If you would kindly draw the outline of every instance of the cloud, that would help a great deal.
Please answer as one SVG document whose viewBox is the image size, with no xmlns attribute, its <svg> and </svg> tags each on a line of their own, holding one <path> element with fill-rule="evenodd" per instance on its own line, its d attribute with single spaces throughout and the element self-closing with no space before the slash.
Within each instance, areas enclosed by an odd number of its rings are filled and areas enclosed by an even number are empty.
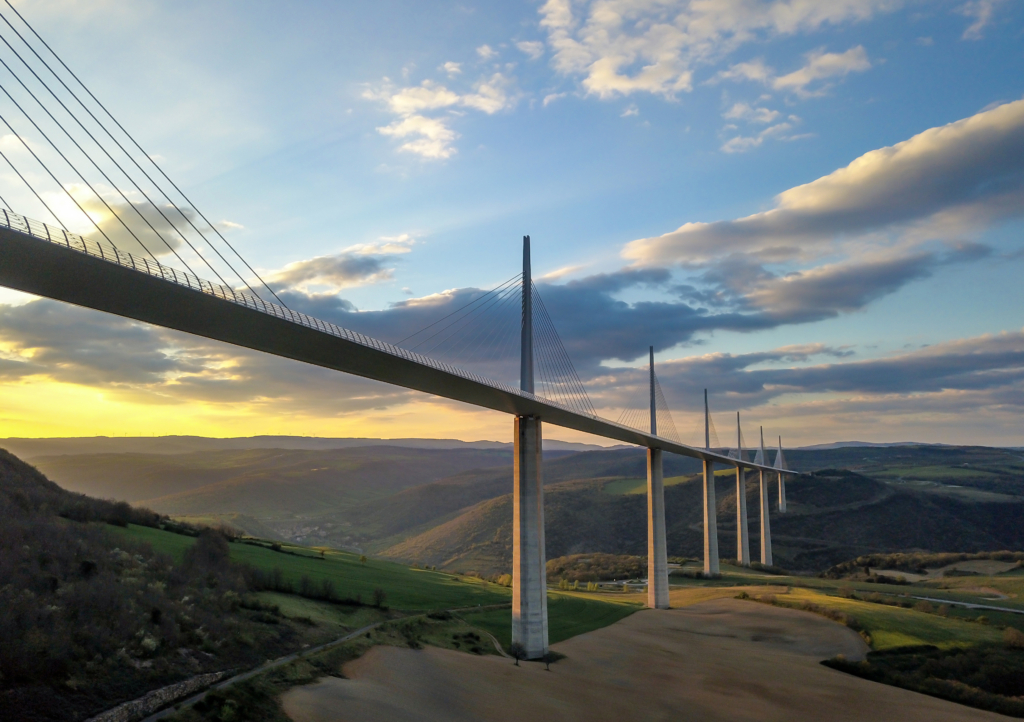
<svg viewBox="0 0 1024 722">
<path fill-rule="evenodd" d="M 809 90 L 808 86 L 828 79 L 841 77 L 853 72 L 862 72 L 872 68 L 871 63 L 863 46 L 856 46 L 842 53 L 828 53 L 822 48 L 807 54 L 805 63 L 801 68 L 779 77 L 774 69 L 764 64 L 763 60 L 759 59 L 733 65 L 726 70 L 720 71 L 707 82 L 712 84 L 724 81 L 751 81 L 761 83 L 775 90 L 792 93 L 802 98 L 814 97 L 824 94 L 831 85 L 822 83 L 815 90 Z"/>
<path fill-rule="evenodd" d="M 397 236 L 383 236 L 376 242 L 354 245 L 344 249 L 343 253 L 357 253 L 363 255 L 388 255 L 409 253 L 416 240 L 409 234 L 401 234 Z"/>
<path fill-rule="evenodd" d="M 480 46 L 476 49 L 477 55 L 483 60 L 489 60 L 498 56 L 498 52 L 490 46 L 486 44 Z"/>
<path fill-rule="evenodd" d="M 787 121 L 770 126 L 751 136 L 736 136 L 726 141 L 719 149 L 726 153 L 740 153 L 759 146 L 767 139 L 772 138 L 785 141 L 807 137 L 807 135 L 796 135 L 790 132 L 800 121 L 799 117 L 791 115 Z M 752 109 L 745 119 L 749 122 L 772 122 L 761 119 L 778 117 L 778 113 L 774 111 L 768 111 L 764 108 Z M 728 131 L 734 128 L 727 126 Z"/>
<path fill-rule="evenodd" d="M 399 151 L 410 152 L 431 159 L 443 159 L 451 157 L 457 150 L 450 144 L 460 136 L 446 125 L 446 121 L 419 115 L 411 115 L 395 121 L 387 126 L 377 128 L 378 132 L 384 135 L 405 139 L 410 136 L 420 136 L 414 139 L 406 141 L 399 146 Z"/>
<path fill-rule="evenodd" d="M 567 93 L 563 92 L 564 93 L 557 93 L 549 94 L 544 97 L 542 105 L 545 107 L 551 103 L 562 98 L 566 97 Z"/>
<path fill-rule="evenodd" d="M 995 8 L 1003 0 L 972 0 L 956 8 L 958 12 L 974 21 L 966 28 L 962 36 L 963 40 L 981 40 L 984 36 L 983 31 L 992 21 Z"/>
<path fill-rule="evenodd" d="M 735 103 L 730 109 L 723 113 L 723 117 L 727 119 L 742 120 L 753 123 L 768 124 L 776 120 L 781 114 L 777 111 L 761 107 L 752 107 L 746 103 Z"/>
<path fill-rule="evenodd" d="M 532 60 L 536 60 L 543 56 L 544 52 L 544 43 L 539 41 L 523 41 L 516 43 L 516 47 L 525 54 Z"/>
<path fill-rule="evenodd" d="M 620 115 L 620 117 L 625 117 L 638 116 L 640 113 L 638 107 L 634 104 L 629 104 Z"/>
<path fill-rule="evenodd" d="M 460 135 L 450 127 L 451 116 L 434 117 L 424 114 L 433 111 L 467 108 L 491 115 L 514 106 L 519 96 L 510 92 L 512 81 L 500 73 L 495 73 L 474 82 L 471 92 L 461 94 L 431 80 L 424 80 L 420 85 L 397 88 L 386 78 L 380 87 L 366 89 L 363 94 L 364 98 L 384 103 L 398 118 L 387 126 L 378 127 L 377 131 L 383 135 L 405 140 L 398 147 L 399 151 L 412 153 L 426 159 L 436 160 L 449 158 L 457 152 L 453 144 Z M 458 64 L 447 63 L 445 67 Z"/>
<path fill-rule="evenodd" d="M 713 84 L 723 80 L 739 81 L 744 80 L 759 82 L 769 85 L 776 72 L 771 68 L 765 65 L 763 59 L 756 59 L 751 61 L 735 64 L 727 69 L 719 72 L 708 82 Z"/>
<path fill-rule="evenodd" d="M 374 256 L 346 254 L 340 254 L 333 256 L 325 256 L 291 263 L 270 276 L 270 281 L 274 284 L 297 288 L 307 288 L 311 286 L 326 286 L 335 291 L 348 287 L 390 279 L 393 270 L 384 268 L 382 260 Z"/>
<path fill-rule="evenodd" d="M 442 69 L 451 77 L 461 74 L 462 71 L 460 63 L 450 61 L 443 64 Z"/>
<path fill-rule="evenodd" d="M 788 394 L 851 394 L 907 396 L 955 391 L 977 391 L 1013 388 L 1019 393 L 1024 377 L 1024 332 L 1006 332 L 935 344 L 912 352 L 874 359 L 808 365 L 815 356 L 835 354 L 837 350 L 820 345 L 807 347 L 802 353 L 791 348 L 737 355 L 716 353 L 659 363 L 659 380 L 683 397 L 694 396 L 709 385 L 719 393 L 739 397 L 734 400 L 745 406 L 762 403 Z M 778 368 L 784 363 L 801 365 Z"/>
<path fill-rule="evenodd" d="M 844 76 L 852 72 L 862 72 L 870 68 L 871 64 L 863 47 L 857 46 L 842 53 L 826 53 L 822 48 L 807 55 L 807 63 L 801 68 L 791 73 L 774 79 L 771 86 L 777 90 L 792 91 L 801 96 L 820 94 L 821 90 L 814 93 L 806 90 L 807 86 L 817 81 L 839 76 Z"/>
<path fill-rule="evenodd" d="M 974 228 L 1019 215 L 1024 207 L 1024 101 L 1015 101 L 947 125 L 929 129 L 901 143 L 866 153 L 845 167 L 809 183 L 789 189 L 778 196 L 773 209 L 735 220 L 712 222 L 692 222 L 662 236 L 632 241 L 624 250 L 625 257 L 644 264 L 705 262 L 734 253 L 748 253 L 764 261 L 787 261 L 812 258 L 834 251 L 836 242 L 889 227 L 908 227 L 941 218 L 947 228 L 933 231 L 940 237 L 952 227 Z"/>
<path fill-rule="evenodd" d="M 0 306 L 0 340 L 5 350 L 0 361 L 0 379 L 4 382 L 53 382 L 86 386 L 98 390 L 96 404 L 124 402 L 155 406 L 213 404 L 229 404 L 235 413 L 256 413 L 315 414 L 325 419 L 406 402 L 414 395 L 406 390 L 165 329 L 41 298 L 19 306 Z"/>
<path fill-rule="evenodd" d="M 819 0 L 721 3 L 672 1 L 594 0 L 573 3 L 568 0 L 547 0 L 540 9 L 540 26 L 547 32 L 555 69 L 565 75 L 579 77 L 586 92 L 604 99 L 644 92 L 671 98 L 692 88 L 694 69 L 716 62 L 743 45 L 772 37 L 815 31 L 822 27 L 866 20 L 877 13 L 890 11 L 902 4 L 896 0 Z M 757 68 L 752 65 L 746 68 L 734 67 L 736 73 L 748 72 L 755 79 Z"/>
</svg>

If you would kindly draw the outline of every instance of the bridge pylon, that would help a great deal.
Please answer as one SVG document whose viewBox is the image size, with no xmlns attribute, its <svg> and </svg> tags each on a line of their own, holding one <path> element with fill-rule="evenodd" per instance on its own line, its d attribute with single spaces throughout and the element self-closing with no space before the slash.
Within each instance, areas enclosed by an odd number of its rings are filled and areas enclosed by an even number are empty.
<svg viewBox="0 0 1024 722">
<path fill-rule="evenodd" d="M 772 546 L 770 524 L 770 500 L 767 475 L 763 468 L 759 469 L 760 493 L 759 497 L 760 505 L 761 540 L 761 563 L 769 566 L 773 565 Z M 765 464 L 766 455 L 764 447 L 763 427 L 760 429 L 760 448 L 754 463 Z"/>
<path fill-rule="evenodd" d="M 703 459 L 703 499 L 704 503 L 703 514 L 704 538 L 704 575 L 715 575 L 720 574 L 717 525 L 717 508 L 713 462 L 707 459 Z M 704 392 L 705 412 L 705 449 L 710 450 L 710 417 L 706 388 Z"/>
<path fill-rule="evenodd" d="M 541 657 L 548 652 L 548 629 L 543 475 L 542 462 L 542 427 L 540 419 L 534 416 L 516 416 L 514 423 L 513 561 L 512 642 L 522 644 L 527 660 Z M 534 375 L 530 236 L 523 236 L 522 316 L 521 339 L 521 391 L 534 394 Z"/>
<path fill-rule="evenodd" d="M 785 478 L 784 472 L 786 465 L 781 439 L 779 435 L 778 448 L 775 465 L 778 470 L 779 494 L 779 513 L 787 513 Z"/>
<path fill-rule="evenodd" d="M 655 609 L 669 609 L 669 585 L 668 574 L 662 449 L 648 448 L 647 453 L 648 540 L 648 607 Z M 650 388 L 650 423 L 652 435 L 657 435 L 656 394 L 656 385 L 654 369 L 654 349 L 651 345 L 649 370 Z"/>
<path fill-rule="evenodd" d="M 736 501 L 737 523 L 737 562 L 742 566 L 750 566 L 748 527 L 748 522 L 745 469 L 737 463 L 736 470 Z M 743 448 L 740 421 L 740 412 L 737 411 L 737 461 L 743 461 Z"/>
</svg>

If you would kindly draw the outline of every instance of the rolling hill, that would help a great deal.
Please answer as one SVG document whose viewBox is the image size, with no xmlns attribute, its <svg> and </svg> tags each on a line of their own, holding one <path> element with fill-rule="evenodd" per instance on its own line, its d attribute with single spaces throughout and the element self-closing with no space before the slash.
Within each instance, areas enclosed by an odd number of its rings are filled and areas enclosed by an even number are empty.
<svg viewBox="0 0 1024 722">
<path fill-rule="evenodd" d="M 38 467 L 66 487 L 98 496 L 127 499 L 176 516 L 226 521 L 251 533 L 309 544 L 322 544 L 456 570 L 494 573 L 507 570 L 511 557 L 511 455 L 508 449 L 429 449 L 371 446 L 329 450 L 257 449 L 164 454 L 81 454 L 36 458 Z M 1018 536 L 1024 499 L 1024 459 L 1013 449 L 930 446 L 858 446 L 786 451 L 790 464 L 797 470 L 854 469 L 856 473 L 832 472 L 789 480 L 790 513 L 772 514 L 776 563 L 798 570 L 817 570 L 863 553 L 919 549 L 953 551 L 1024 547 Z M 596 552 L 643 554 L 646 547 L 645 454 L 641 448 L 544 453 L 548 556 Z M 672 555 L 696 557 L 702 553 L 700 467 L 694 459 L 665 456 L 669 551 Z M 722 468 L 718 484 L 720 542 L 722 559 L 735 556 L 735 502 L 733 474 Z M 752 474 L 748 485 L 752 557 L 757 559 L 758 535 L 756 488 Z"/>
</svg>

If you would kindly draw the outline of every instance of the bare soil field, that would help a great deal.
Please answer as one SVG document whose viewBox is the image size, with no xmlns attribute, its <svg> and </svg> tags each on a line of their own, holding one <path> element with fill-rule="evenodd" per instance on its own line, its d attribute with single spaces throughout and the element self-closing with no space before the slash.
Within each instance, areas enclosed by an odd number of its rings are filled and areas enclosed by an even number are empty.
<svg viewBox="0 0 1024 722">
<path fill-rule="evenodd" d="M 295 722 L 318 722 L 495 720 L 500 722 L 525 719 L 604 720 L 782 721 L 857 720 L 913 722 L 967 722 L 1007 718 L 903 690 L 866 681 L 821 666 L 820 660 L 840 653 L 856 660 L 868 651 L 862 639 L 851 630 L 811 614 L 732 599 L 712 599 L 680 609 L 639 612 L 613 625 L 552 646 L 566 657 L 546 672 L 542 663 L 524 663 L 518 668 L 505 658 L 476 656 L 434 648 L 419 650 L 379 646 L 343 668 L 345 678 L 330 678 L 288 691 L 282 698 L 285 711 Z"/>
</svg>

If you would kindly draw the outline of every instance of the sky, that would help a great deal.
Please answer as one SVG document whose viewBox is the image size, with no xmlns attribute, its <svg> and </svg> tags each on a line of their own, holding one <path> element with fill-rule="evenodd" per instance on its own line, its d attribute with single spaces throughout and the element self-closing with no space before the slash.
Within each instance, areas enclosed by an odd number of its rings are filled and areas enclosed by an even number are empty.
<svg viewBox="0 0 1024 722">
<path fill-rule="evenodd" d="M 758 426 L 790 446 L 848 440 L 1024 446 L 1024 3 L 1014 0 L 561 0 L 513 2 L 243 2 L 34 0 L 14 6 L 289 306 L 390 342 L 399 341 L 520 272 L 522 236 L 531 235 L 534 282 L 597 412 L 615 421 L 644 388 L 648 346 L 654 345 L 660 382 L 683 441 L 698 445 L 704 388 L 724 444 L 739 410 L 749 444 Z M 509 440 L 512 420 L 502 415 L 0 288 L 0 437 L 185 434 L 235 436 L 266 434 Z M 137 217 L 161 232 L 162 218 L 102 160 L 78 177 L 45 145 L 46 119 L 33 129 L 14 104 L 35 107 L 5 68 L 0 149 L 39 193 L 38 200 L 9 166 L 0 165 L 0 196 L 11 210 L 140 252 L 152 235 L 127 236 L 116 218 Z M 17 71 L 16 15 L 0 4 L 14 28 L 0 23 L 0 58 Z M 157 257 L 172 266 L 201 260 L 174 239 Z M 549 438 L 608 443 L 564 430 L 549 429 Z M 30 150 L 56 171 L 48 178 Z M 211 230 L 187 209 L 185 219 Z"/>
</svg>

